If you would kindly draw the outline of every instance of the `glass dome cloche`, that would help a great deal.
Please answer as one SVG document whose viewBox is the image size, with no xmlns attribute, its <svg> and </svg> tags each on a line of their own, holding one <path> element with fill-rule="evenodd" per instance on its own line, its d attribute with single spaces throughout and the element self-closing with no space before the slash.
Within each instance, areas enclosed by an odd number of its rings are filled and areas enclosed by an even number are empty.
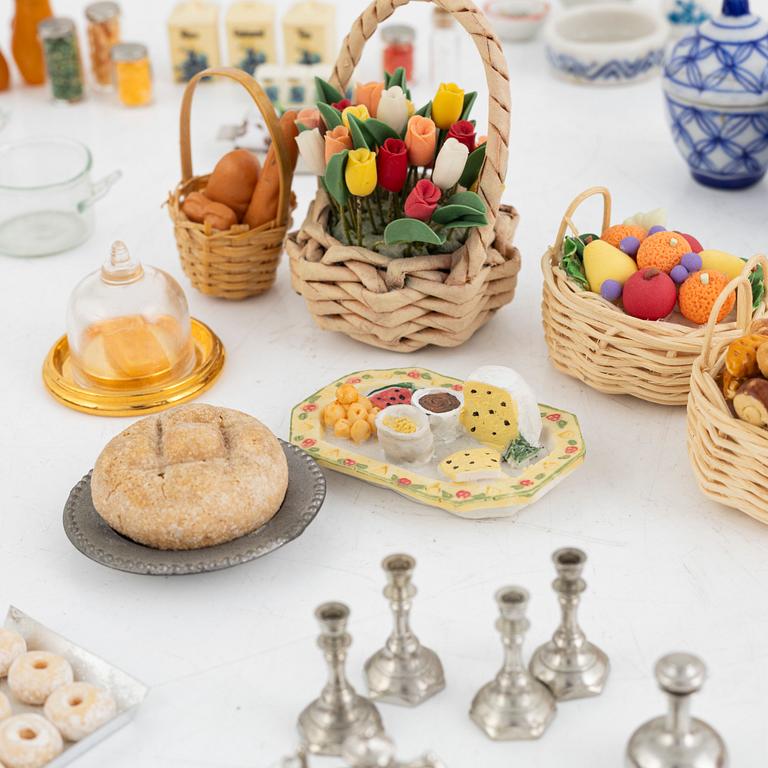
<svg viewBox="0 0 768 768">
<path fill-rule="evenodd" d="M 181 286 L 166 272 L 148 265 L 144 267 L 120 240 L 112 245 L 110 253 L 101 268 L 87 275 L 73 290 L 67 307 L 66 330 L 74 377 L 80 384 L 105 389 L 136 389 L 162 385 L 188 375 L 195 366 L 195 352 L 187 301 Z"/>
</svg>

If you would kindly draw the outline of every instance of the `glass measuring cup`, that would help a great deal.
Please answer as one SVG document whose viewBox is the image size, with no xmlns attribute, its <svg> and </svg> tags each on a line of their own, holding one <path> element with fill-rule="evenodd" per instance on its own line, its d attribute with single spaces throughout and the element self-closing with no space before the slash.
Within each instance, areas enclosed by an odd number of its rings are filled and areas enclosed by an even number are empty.
<svg viewBox="0 0 768 768">
<path fill-rule="evenodd" d="M 93 228 L 93 204 L 105 195 L 122 174 L 117 170 L 95 183 L 91 179 L 92 156 L 90 150 L 84 145 L 72 139 L 58 137 L 29 139 L 0 146 L 0 254 L 21 257 L 31 257 L 55 254 L 72 248 L 83 242 L 91 235 Z"/>
</svg>

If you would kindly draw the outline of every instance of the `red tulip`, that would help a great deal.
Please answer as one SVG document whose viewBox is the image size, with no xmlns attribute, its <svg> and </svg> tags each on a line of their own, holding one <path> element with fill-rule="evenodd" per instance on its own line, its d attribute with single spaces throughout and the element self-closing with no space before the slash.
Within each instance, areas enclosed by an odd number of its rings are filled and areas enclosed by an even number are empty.
<svg viewBox="0 0 768 768">
<path fill-rule="evenodd" d="M 335 108 L 340 112 L 343 112 L 344 109 L 352 105 L 352 103 L 349 99 L 345 98 L 340 101 L 332 104 L 331 106 Z"/>
<path fill-rule="evenodd" d="M 475 127 L 469 120 L 461 120 L 452 124 L 449 130 L 447 138 L 454 138 L 466 146 L 471 153 L 475 148 Z"/>
<path fill-rule="evenodd" d="M 377 157 L 377 166 L 378 182 L 381 187 L 390 192 L 399 193 L 405 184 L 408 168 L 407 149 L 403 140 L 388 138 L 380 148 Z"/>
<path fill-rule="evenodd" d="M 406 216 L 423 221 L 428 221 L 436 209 L 441 197 L 441 190 L 430 181 L 426 179 L 421 179 L 415 186 L 408 196 L 405 202 L 404 209 Z"/>
</svg>

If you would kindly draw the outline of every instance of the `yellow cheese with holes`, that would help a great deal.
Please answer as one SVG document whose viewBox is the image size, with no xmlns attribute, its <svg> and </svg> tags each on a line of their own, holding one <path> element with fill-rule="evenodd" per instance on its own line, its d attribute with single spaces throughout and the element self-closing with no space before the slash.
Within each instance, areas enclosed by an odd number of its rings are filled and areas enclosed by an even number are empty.
<svg viewBox="0 0 768 768">
<path fill-rule="evenodd" d="M 505 476 L 501 469 L 502 459 L 501 455 L 498 451 L 488 448 L 477 448 L 457 452 L 449 456 L 439 464 L 439 469 L 451 482 L 462 482 L 497 479 Z"/>
</svg>

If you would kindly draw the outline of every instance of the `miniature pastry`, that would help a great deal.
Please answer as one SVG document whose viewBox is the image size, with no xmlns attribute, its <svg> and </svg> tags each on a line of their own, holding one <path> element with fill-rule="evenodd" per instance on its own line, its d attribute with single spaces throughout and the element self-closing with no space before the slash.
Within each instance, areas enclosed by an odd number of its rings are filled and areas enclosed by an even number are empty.
<svg viewBox="0 0 768 768">
<path fill-rule="evenodd" d="M 665 230 L 649 235 L 642 243 L 637 253 L 637 265 L 640 269 L 653 267 L 667 273 L 680 263 L 684 255 L 690 251 L 690 246 L 687 240 L 678 233 Z"/>
<path fill-rule="evenodd" d="M 670 315 L 677 301 L 677 289 L 673 280 L 670 276 L 656 268 L 645 268 L 631 276 L 624 285 L 622 296 L 623 307 L 627 314 L 638 319 L 651 320 L 658 320 Z"/>
<path fill-rule="evenodd" d="M 396 464 L 409 463 L 423 464 L 429 461 L 433 455 L 434 441 L 427 415 L 412 405 L 393 405 L 377 414 L 375 421 L 378 439 L 388 461 Z"/>
<path fill-rule="evenodd" d="M 585 246 L 583 256 L 583 261 L 586 278 L 592 291 L 599 293 L 603 282 L 607 280 L 614 280 L 623 285 L 629 277 L 637 271 L 637 265 L 631 257 L 617 248 L 601 240 L 594 240 Z"/>
<path fill-rule="evenodd" d="M 288 486 L 287 461 L 277 438 L 258 420 L 238 411 L 201 404 L 181 406 L 160 414 L 141 419 L 110 441 L 97 460 L 90 485 L 95 509 L 112 528 L 137 542 L 157 549 L 186 550 L 217 545 L 246 535 L 267 523 L 279 510 Z"/>
<path fill-rule="evenodd" d="M 443 442 L 452 442 L 460 436 L 462 429 L 460 418 L 461 408 L 463 404 L 463 395 L 460 391 L 456 391 L 446 388 L 430 388 L 415 391 L 411 403 L 427 416 L 434 439 Z"/>
<path fill-rule="evenodd" d="M 1 721 L 12 715 L 12 709 L 8 697 L 0 691 L 0 721 Z"/>
<path fill-rule="evenodd" d="M 75 682 L 58 689 L 48 697 L 44 707 L 45 716 L 54 724 L 64 738 L 69 741 L 76 742 L 89 735 L 116 716 L 116 702 L 109 691 L 86 682 Z"/>
<path fill-rule="evenodd" d="M 260 164 L 256 156 L 248 150 L 241 148 L 228 152 L 219 160 L 207 182 L 205 194 L 209 200 L 222 204 L 234 212 L 236 219 L 235 223 L 242 219 L 248 207 L 259 177 L 260 169 Z"/>
<path fill-rule="evenodd" d="M 697 324 L 705 324 L 708 320 L 713 307 L 719 295 L 729 282 L 728 278 L 722 273 L 712 270 L 702 270 L 689 276 L 680 288 L 678 300 L 681 313 L 690 321 Z M 731 311 L 735 303 L 736 296 L 733 292 L 724 303 L 718 315 L 717 322 L 721 322 Z"/>
<path fill-rule="evenodd" d="M 37 714 L 26 713 L 8 718 L 0 723 L 0 761 L 8 768 L 41 768 L 63 752 L 63 740 L 57 729 L 43 717 Z"/>
<path fill-rule="evenodd" d="M 490 448 L 477 448 L 464 451 L 459 451 L 445 458 L 438 466 L 439 470 L 452 482 L 467 482 L 471 481 L 497 479 L 505 476 L 501 468 L 502 457 L 499 452 Z"/>
<path fill-rule="evenodd" d="M 518 464 L 538 454 L 542 448 L 540 441 L 542 425 L 539 409 L 535 396 L 523 379 L 513 370 L 500 366 L 484 366 L 473 372 L 464 384 L 464 405 L 461 415 L 461 421 L 464 427 L 477 441 L 500 451 L 506 461 Z"/>
<path fill-rule="evenodd" d="M 325 427 L 332 428 L 335 436 L 344 439 L 350 439 L 357 444 L 367 441 L 375 431 L 375 416 L 379 411 L 368 398 L 361 395 L 353 384 L 343 384 L 336 389 L 336 400 L 324 407 L 322 414 L 322 420 Z"/>
<path fill-rule="evenodd" d="M 747 378 L 752 378 L 763 372 L 762 368 L 768 369 L 768 335 L 757 333 L 753 333 L 739 338 L 729 344 L 726 354 L 722 377 L 722 388 L 724 396 L 729 400 L 733 399 L 737 391 Z M 765 346 L 765 350 L 761 355 L 759 350 Z M 763 366 L 760 365 L 762 359 Z"/>
<path fill-rule="evenodd" d="M 26 643 L 23 637 L 15 631 L 2 628 L 0 628 L 0 678 L 5 677 L 13 661 L 27 651 Z"/>
<path fill-rule="evenodd" d="M 724 274 L 730 280 L 739 277 L 742 273 L 746 264 L 744 260 L 732 254 L 718 250 L 709 249 L 703 250 L 698 254 L 702 260 L 702 268 L 708 270 L 715 270 Z"/>
<path fill-rule="evenodd" d="M 183 212 L 189 220 L 198 223 L 202 223 L 207 206 L 210 202 L 203 192 L 196 191 L 188 194 L 181 206 Z"/>
<path fill-rule="evenodd" d="M 42 705 L 51 693 L 63 685 L 73 682 L 73 673 L 71 665 L 62 656 L 44 651 L 30 651 L 19 656 L 11 665 L 8 675 L 8 684 L 10 689 L 17 698 L 24 703 L 34 705 Z"/>
<path fill-rule="evenodd" d="M 768 427 L 768 381 L 761 378 L 754 378 L 746 381 L 738 390 L 733 400 L 734 410 L 739 418 L 753 425 L 761 427 Z"/>
<path fill-rule="evenodd" d="M 205 208 L 203 214 L 203 223 L 209 225 L 213 228 L 218 230 L 225 231 L 236 225 L 238 221 L 236 213 L 226 205 L 216 202 L 209 202 Z"/>
</svg>

